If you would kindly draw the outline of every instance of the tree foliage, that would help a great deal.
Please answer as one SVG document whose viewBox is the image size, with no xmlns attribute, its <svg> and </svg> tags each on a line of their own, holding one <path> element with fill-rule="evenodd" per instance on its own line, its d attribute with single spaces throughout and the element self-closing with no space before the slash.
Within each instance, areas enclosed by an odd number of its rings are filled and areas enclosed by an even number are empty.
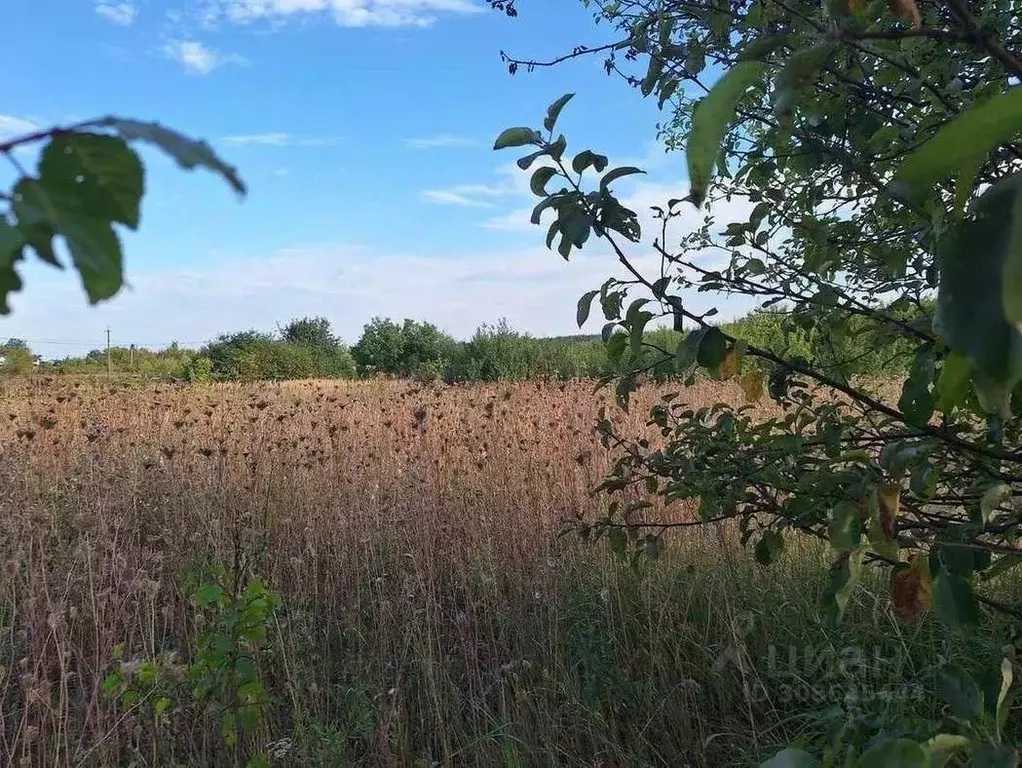
<svg viewBox="0 0 1022 768">
<path fill-rule="evenodd" d="M 733 520 L 764 565 L 776 560 L 791 532 L 829 540 L 835 553 L 820 616 L 840 619 L 866 562 L 892 569 L 892 596 L 898 613 L 909 621 L 929 607 L 951 625 L 976 622 L 982 605 L 1021 614 L 1021 609 L 976 586 L 1022 562 L 1018 545 L 1022 483 L 1022 276 L 1021 197 L 1022 63 L 1012 50 L 1020 35 L 1018 3 L 1005 0 L 921 2 L 743 0 L 725 4 L 666 0 L 583 0 L 618 37 L 605 46 L 578 46 L 551 63 L 504 57 L 512 73 L 591 54 L 664 109 L 660 135 L 669 148 L 685 148 L 690 192 L 653 210 L 666 223 L 692 204 L 706 211 L 703 223 L 674 243 L 640 230 L 637 215 L 618 202 L 614 184 L 637 169 L 617 167 L 589 148 L 571 156 L 555 124 L 566 97 L 553 102 L 540 129 L 521 126 L 502 132 L 494 149 L 520 148 L 538 201 L 532 222 L 547 226 L 547 244 L 565 258 L 597 237 L 609 245 L 627 279 L 611 278 L 579 301 L 580 322 L 595 304 L 605 317 L 604 342 L 623 367 L 615 387 L 622 406 L 659 353 L 644 343 L 643 328 L 661 316 L 690 331 L 672 353 L 677 367 L 730 379 L 754 361 L 757 373 L 741 382 L 750 396 L 765 391 L 783 415 L 754 420 L 747 405 L 722 403 L 693 411 L 672 394 L 649 413 L 664 440 L 658 444 L 617 434 L 610 418 L 599 421 L 602 440 L 620 454 L 601 489 L 616 495 L 643 488 L 667 504 L 694 503 L 699 521 Z M 713 323 L 714 312 L 695 312 L 688 298 L 694 293 L 749 296 L 762 307 L 787 305 L 793 334 L 779 345 Z M 651 505 L 614 501 L 602 519 L 578 521 L 582 532 L 608 535 L 621 551 L 638 558 L 672 526 L 651 515 Z M 896 390 L 850 375 L 855 361 L 845 355 L 852 334 L 875 355 L 908 356 Z M 923 765 L 933 754 L 913 743 L 884 742 L 855 764 Z M 986 726 L 967 731 L 966 748 L 980 755 L 1003 748 Z M 634 257 L 644 240 L 660 258 L 655 274 L 643 271 Z"/>
<path fill-rule="evenodd" d="M 281 329 L 278 336 L 253 330 L 222 335 L 199 350 L 199 357 L 209 361 L 202 364 L 204 370 L 208 366 L 210 377 L 219 380 L 280 380 L 314 378 L 352 378 L 355 374 L 355 365 L 349 350 L 333 332 L 328 319 L 321 317 L 304 317 L 290 322 Z M 196 378 L 193 371 L 187 378 Z"/>
<path fill-rule="evenodd" d="M 11 338 L 4 344 L 0 346 L 0 373 L 11 375 L 17 375 L 29 373 L 35 368 L 35 358 L 26 342 L 16 338 Z"/>
<path fill-rule="evenodd" d="M 23 287 L 17 268 L 29 252 L 51 266 L 63 269 L 69 256 L 91 305 L 113 297 L 123 285 L 123 252 L 115 224 L 133 230 L 139 227 L 145 183 L 143 162 L 130 144 L 151 143 L 173 158 L 183 168 L 205 167 L 221 175 L 237 193 L 244 194 L 246 188 L 234 169 L 221 160 L 206 143 L 190 139 L 161 125 L 110 116 L 69 126 L 46 129 L 0 142 L 0 150 L 19 175 L 11 190 L 0 198 L 7 206 L 0 211 L 0 314 L 9 313 L 8 296 Z M 15 152 L 40 145 L 41 149 L 34 174 L 25 169 Z"/>
</svg>

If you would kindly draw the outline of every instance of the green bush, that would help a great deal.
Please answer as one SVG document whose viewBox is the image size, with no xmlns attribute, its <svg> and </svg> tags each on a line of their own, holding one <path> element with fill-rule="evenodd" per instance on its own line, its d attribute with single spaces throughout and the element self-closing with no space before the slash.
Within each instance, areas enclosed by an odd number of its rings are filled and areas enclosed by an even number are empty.
<svg viewBox="0 0 1022 768">
<path fill-rule="evenodd" d="M 0 374 L 9 375 L 20 375 L 29 373 L 35 368 L 35 357 L 25 342 L 19 339 L 9 339 L 7 343 L 0 347 Z"/>
</svg>

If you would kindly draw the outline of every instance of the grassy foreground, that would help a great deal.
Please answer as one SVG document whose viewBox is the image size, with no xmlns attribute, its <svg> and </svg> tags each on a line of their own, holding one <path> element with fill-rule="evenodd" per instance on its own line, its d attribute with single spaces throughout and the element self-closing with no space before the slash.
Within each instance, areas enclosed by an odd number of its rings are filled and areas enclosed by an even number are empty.
<svg viewBox="0 0 1022 768">
<path fill-rule="evenodd" d="M 608 394 L 593 394 L 590 383 L 495 385 L 431 389 L 406 383 L 308 382 L 282 385 L 136 388 L 42 381 L 10 384 L 0 396 L 0 718 L 0 756 L 14 765 L 242 765 L 256 754 L 271 765 L 745 765 L 796 739 L 824 743 L 841 729 L 901 728 L 941 710 L 931 691 L 933 666 L 950 657 L 993 676 L 1005 628 L 996 622 L 967 642 L 928 619 L 909 627 L 893 619 L 881 573 L 859 595 L 841 636 L 819 627 L 816 603 L 827 554 L 807 544 L 794 544 L 775 568 L 759 569 L 727 529 L 691 530 L 674 538 L 660 560 L 635 572 L 612 561 L 605 548 L 558 535 L 560 519 L 598 508 L 589 492 L 609 462 L 590 434 L 592 415 Z M 189 675 L 187 668 L 226 632 L 210 584 L 228 593 L 257 573 L 281 602 L 256 621 L 267 637 L 243 644 L 259 679 L 249 725 L 232 747 L 224 734 L 222 678 L 202 697 L 195 692 L 212 677 Z M 708 383 L 685 394 L 691 402 L 738 401 L 738 389 Z M 638 434 L 656 390 L 646 389 L 622 421 Z"/>
</svg>

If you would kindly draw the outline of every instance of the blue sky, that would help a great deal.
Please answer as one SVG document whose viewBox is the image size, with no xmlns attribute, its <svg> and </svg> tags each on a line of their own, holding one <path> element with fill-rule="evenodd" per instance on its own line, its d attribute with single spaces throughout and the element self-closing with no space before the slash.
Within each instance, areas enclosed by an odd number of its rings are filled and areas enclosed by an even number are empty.
<svg viewBox="0 0 1022 768">
<path fill-rule="evenodd" d="M 602 71 L 598 57 L 510 77 L 498 51 L 539 58 L 558 55 L 577 42 L 603 43 L 611 32 L 576 0 L 526 0 L 513 21 L 473 0 L 5 0 L 5 45 L 0 50 L 0 135 L 110 113 L 158 121 L 208 141 L 243 174 L 251 193 L 241 202 L 212 174 L 183 172 L 146 150 L 148 186 L 140 232 L 124 236 L 130 290 L 96 308 L 88 308 L 73 276 L 35 266 L 24 271 L 28 288 L 12 299 L 13 314 L 1 320 L 0 336 L 28 337 L 47 358 L 98 345 L 108 324 L 116 342 L 157 346 L 174 340 L 193 345 L 221 332 L 253 327 L 268 330 L 296 315 L 323 314 L 351 342 L 371 315 L 428 319 L 464 338 L 477 326 L 505 315 L 514 326 L 539 335 L 573 332 L 575 299 L 616 270 L 599 247 L 568 264 L 542 247 L 544 230 L 527 224 L 533 201 L 512 154 L 492 152 L 493 138 L 509 124 L 539 124 L 547 103 L 568 90 L 578 94 L 561 119 L 571 150 L 594 147 L 619 164 L 640 164 L 651 171 L 637 182 L 620 182 L 619 193 L 643 209 L 685 189 L 683 157 L 664 155 L 655 145 L 656 106 Z"/>
</svg>

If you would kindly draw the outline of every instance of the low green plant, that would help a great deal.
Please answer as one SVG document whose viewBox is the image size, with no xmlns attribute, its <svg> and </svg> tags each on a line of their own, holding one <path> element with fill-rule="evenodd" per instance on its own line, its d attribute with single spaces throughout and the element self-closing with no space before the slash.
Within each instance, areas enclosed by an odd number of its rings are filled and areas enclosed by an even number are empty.
<svg viewBox="0 0 1022 768">
<path fill-rule="evenodd" d="M 863 727 L 853 719 L 848 719 L 819 759 L 809 750 L 796 746 L 787 747 L 761 764 L 760 768 L 838 768 L 845 765 L 860 768 L 941 768 L 948 765 L 962 765 L 965 758 L 973 768 L 1016 768 L 1019 764 L 1018 746 L 1005 740 L 1004 731 L 1013 697 L 1016 663 L 1014 646 L 1008 646 L 1001 664 L 999 684 L 993 696 L 989 696 L 967 671 L 957 664 L 946 664 L 936 672 L 936 691 L 946 709 L 946 714 L 939 726 L 924 720 L 915 720 L 894 731 L 875 733 L 863 739 Z"/>
<path fill-rule="evenodd" d="M 257 730 L 270 696 L 260 675 L 259 664 L 266 651 L 273 615 L 279 605 L 279 598 L 259 577 L 253 577 L 240 584 L 219 566 L 212 569 L 211 578 L 199 587 L 191 598 L 198 612 L 197 625 L 200 631 L 196 655 L 189 669 L 189 677 L 194 685 L 192 692 L 195 701 L 205 704 L 219 721 L 221 735 L 225 744 L 231 747 L 238 745 L 241 734 Z"/>
<path fill-rule="evenodd" d="M 243 737 L 256 731 L 262 723 L 270 697 L 260 670 L 266 656 L 274 615 L 280 604 L 279 596 L 258 576 L 242 576 L 237 568 L 233 573 L 219 564 L 206 569 L 191 596 L 197 634 L 193 656 L 189 662 L 182 662 L 175 652 L 162 652 L 150 659 L 124 659 L 124 645 L 116 645 L 112 654 L 114 665 L 103 681 L 102 690 L 126 712 L 146 714 L 156 728 L 167 725 L 174 712 L 186 710 L 199 717 L 206 715 L 215 718 L 223 746 L 236 757 L 246 753 L 248 766 L 268 765 L 268 755 L 259 750 L 241 748 Z"/>
</svg>

